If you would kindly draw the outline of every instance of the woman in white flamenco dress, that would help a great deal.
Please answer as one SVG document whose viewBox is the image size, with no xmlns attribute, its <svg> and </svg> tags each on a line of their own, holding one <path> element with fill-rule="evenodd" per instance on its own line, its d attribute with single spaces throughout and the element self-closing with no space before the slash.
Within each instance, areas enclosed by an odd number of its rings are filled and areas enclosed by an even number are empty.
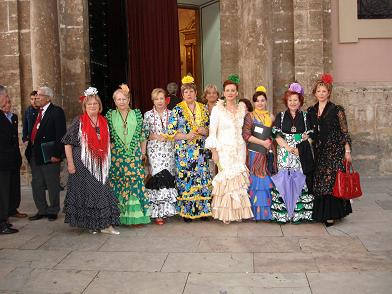
<svg viewBox="0 0 392 294">
<path fill-rule="evenodd" d="M 216 106 L 212 110 L 210 121 L 209 136 L 206 141 L 206 147 L 212 151 L 212 158 L 218 166 L 218 172 L 213 180 L 212 203 L 212 214 L 213 218 L 218 219 L 227 224 L 233 221 L 240 221 L 244 219 L 254 218 L 251 208 L 250 198 L 247 192 L 249 185 L 249 172 L 246 166 L 246 144 L 242 137 L 242 129 L 246 112 L 246 106 L 243 102 L 237 103 L 238 89 L 238 84 L 228 79 L 223 85 L 225 99 L 218 101 Z"/>
</svg>

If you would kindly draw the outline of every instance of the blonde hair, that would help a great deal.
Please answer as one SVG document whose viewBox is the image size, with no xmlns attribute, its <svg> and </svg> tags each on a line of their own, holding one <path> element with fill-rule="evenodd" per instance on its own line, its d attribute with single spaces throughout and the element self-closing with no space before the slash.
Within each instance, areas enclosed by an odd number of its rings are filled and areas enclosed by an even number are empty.
<svg viewBox="0 0 392 294">
<path fill-rule="evenodd" d="M 215 91 L 217 95 L 217 99 L 219 99 L 219 96 L 220 94 L 216 85 L 212 84 L 208 84 L 205 88 L 202 96 L 202 103 L 207 103 L 207 98 L 206 100 L 207 92 L 211 89 Z"/>
<path fill-rule="evenodd" d="M 166 91 L 164 89 L 160 88 L 156 88 L 152 90 L 151 97 L 152 101 L 153 101 L 157 98 L 159 93 L 163 93 L 164 96 L 166 96 Z"/>
<path fill-rule="evenodd" d="M 100 97 L 97 95 L 89 95 L 91 96 L 86 96 L 83 100 L 82 104 L 82 108 L 83 112 L 86 112 L 86 105 L 89 100 L 91 100 L 91 98 L 94 98 L 97 103 L 98 101 L 99 107 L 99 113 L 101 113 L 103 109 L 102 103 Z"/>
<path fill-rule="evenodd" d="M 116 90 L 115 90 L 112 96 L 113 100 L 115 100 L 116 96 L 118 93 L 122 93 L 124 96 L 130 100 L 131 100 L 131 96 L 130 92 L 126 93 L 120 88 Z"/>
</svg>

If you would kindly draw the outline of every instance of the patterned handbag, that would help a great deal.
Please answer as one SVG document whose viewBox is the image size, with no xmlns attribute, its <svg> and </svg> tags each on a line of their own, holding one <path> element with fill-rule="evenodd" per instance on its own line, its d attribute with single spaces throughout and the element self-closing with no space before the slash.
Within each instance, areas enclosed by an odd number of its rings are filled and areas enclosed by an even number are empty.
<svg viewBox="0 0 392 294">
<path fill-rule="evenodd" d="M 332 194 L 334 197 L 342 199 L 347 199 L 345 200 L 356 198 L 362 196 L 362 192 L 360 184 L 360 177 L 359 173 L 354 170 L 352 164 L 344 160 L 343 162 L 345 166 L 346 171 L 338 170 L 335 181 Z"/>
</svg>

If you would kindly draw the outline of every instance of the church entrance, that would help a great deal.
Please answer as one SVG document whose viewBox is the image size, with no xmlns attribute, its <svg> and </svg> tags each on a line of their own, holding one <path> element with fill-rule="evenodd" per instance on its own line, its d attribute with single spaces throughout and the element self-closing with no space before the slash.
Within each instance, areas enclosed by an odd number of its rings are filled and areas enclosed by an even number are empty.
<svg viewBox="0 0 392 294">
<path fill-rule="evenodd" d="M 174 82 L 179 84 L 183 75 L 191 73 L 195 78 L 200 96 L 205 85 L 211 83 L 221 85 L 220 63 L 220 34 L 219 1 L 193 0 L 165 0 L 118 0 L 114 1 L 106 0 L 99 1 L 89 0 L 89 24 L 91 85 L 97 87 L 104 105 L 105 111 L 114 106 L 111 95 L 118 85 L 124 82 L 130 86 L 132 97 L 132 106 L 140 109 L 144 112 L 152 108 L 150 94 L 153 88 L 158 87 L 166 88 L 167 83 Z"/>
</svg>

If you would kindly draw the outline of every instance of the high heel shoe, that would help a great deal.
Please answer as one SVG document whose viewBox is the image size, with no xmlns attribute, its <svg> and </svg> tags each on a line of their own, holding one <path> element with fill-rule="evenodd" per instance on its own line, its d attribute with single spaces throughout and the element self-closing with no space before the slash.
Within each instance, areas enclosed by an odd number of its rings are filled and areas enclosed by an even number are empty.
<svg viewBox="0 0 392 294">
<path fill-rule="evenodd" d="M 120 235 L 120 232 L 116 230 L 111 226 L 109 226 L 109 227 L 105 229 L 101 229 L 100 232 L 102 233 L 116 235 Z"/>
<path fill-rule="evenodd" d="M 325 223 L 324 223 L 326 227 L 329 227 L 334 225 L 334 221 L 325 221 Z"/>
</svg>

